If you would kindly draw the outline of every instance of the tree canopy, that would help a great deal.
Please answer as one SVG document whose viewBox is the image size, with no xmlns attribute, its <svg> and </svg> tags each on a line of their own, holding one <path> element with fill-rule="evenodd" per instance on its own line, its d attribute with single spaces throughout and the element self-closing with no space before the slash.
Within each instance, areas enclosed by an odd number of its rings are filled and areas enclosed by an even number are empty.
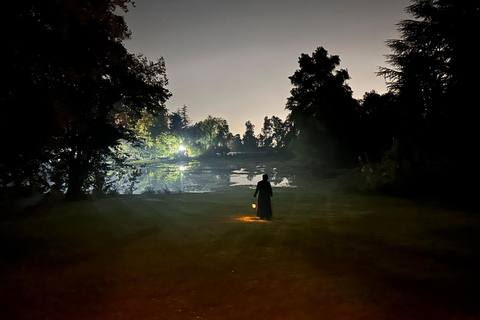
<svg viewBox="0 0 480 320">
<path fill-rule="evenodd" d="M 170 94 L 166 88 L 165 65 L 163 59 L 151 63 L 145 57 L 129 54 L 121 42 L 131 36 L 123 17 L 116 13 L 117 8 L 126 11 L 132 0 L 115 0 L 93 1 L 82 0 L 62 1 L 28 1 L 10 2 L 8 16 L 0 22 L 6 32 L 2 50 L 2 61 L 8 61 L 4 69 L 4 78 L 9 81 L 0 89 L 2 143 L 7 149 L 7 156 L 1 159 L 0 187 L 13 186 L 34 186 L 45 189 L 50 185 L 42 171 L 55 171 L 63 188 L 67 188 L 70 195 L 92 187 L 92 181 L 99 181 L 98 176 L 105 175 L 107 159 L 113 155 L 112 149 L 118 145 L 120 139 L 129 139 L 133 137 L 129 124 L 139 118 L 143 111 L 155 114 L 161 111 Z"/>
<path fill-rule="evenodd" d="M 356 108 L 356 102 L 352 97 L 352 91 L 346 81 L 350 78 L 347 69 L 336 70 L 340 63 L 340 57 L 335 55 L 331 56 L 323 47 L 318 47 L 312 55 L 302 54 L 299 59 L 299 68 L 289 78 L 293 86 L 290 96 L 287 100 L 286 109 L 291 111 L 289 116 L 293 122 L 294 126 L 299 133 L 299 139 L 307 146 L 312 157 L 322 158 L 324 162 L 332 163 L 341 159 L 348 150 L 351 140 L 352 125 Z"/>
<path fill-rule="evenodd" d="M 380 68 L 379 75 L 386 77 L 390 89 L 398 96 L 398 100 L 402 107 L 401 117 L 402 125 L 399 131 L 399 136 L 405 149 L 411 153 L 420 151 L 427 152 L 429 157 L 453 158 L 462 157 L 474 141 L 476 134 L 476 124 L 473 119 L 474 105 L 478 81 L 476 79 L 480 70 L 472 36 L 479 33 L 480 2 L 472 0 L 414 0 L 406 10 L 414 19 L 404 19 L 398 24 L 401 38 L 386 41 L 393 53 L 387 56 L 387 62 L 391 67 Z"/>
</svg>

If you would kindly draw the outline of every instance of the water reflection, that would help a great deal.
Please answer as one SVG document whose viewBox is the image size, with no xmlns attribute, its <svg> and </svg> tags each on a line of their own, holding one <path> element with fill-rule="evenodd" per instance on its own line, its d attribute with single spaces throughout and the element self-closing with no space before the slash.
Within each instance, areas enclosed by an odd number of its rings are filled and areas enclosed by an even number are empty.
<svg viewBox="0 0 480 320">
<path fill-rule="evenodd" d="M 237 170 L 232 172 L 230 176 L 231 185 L 236 186 L 234 185 L 241 186 L 256 186 L 257 182 L 261 180 L 263 173 L 258 173 L 252 174 L 243 169 Z M 285 176 L 281 176 L 280 174 L 275 172 L 269 174 L 269 180 L 274 187 L 295 187 L 291 183 L 291 176 L 290 179 Z"/>
<path fill-rule="evenodd" d="M 295 187 L 292 174 L 282 173 L 275 168 L 257 165 L 246 165 L 239 167 L 220 165 L 213 163 L 195 161 L 183 162 L 159 162 L 148 164 L 142 169 L 142 174 L 138 179 L 134 193 L 138 194 L 146 192 L 163 193 L 198 193 L 211 192 L 219 188 L 227 188 L 237 186 L 241 186 L 254 188 L 258 181 L 262 180 L 262 174 L 266 172 L 273 187 Z M 119 190 L 125 190 L 125 186 L 119 185 Z"/>
</svg>

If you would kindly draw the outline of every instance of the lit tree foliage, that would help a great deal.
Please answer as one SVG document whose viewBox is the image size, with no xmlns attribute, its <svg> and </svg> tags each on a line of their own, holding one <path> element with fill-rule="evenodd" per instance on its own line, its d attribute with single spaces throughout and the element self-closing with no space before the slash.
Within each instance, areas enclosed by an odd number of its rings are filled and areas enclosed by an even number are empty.
<svg viewBox="0 0 480 320">
<path fill-rule="evenodd" d="M 213 117 L 210 115 L 205 119 L 196 125 L 200 128 L 201 134 L 197 141 L 201 146 L 204 151 L 210 150 L 215 152 L 221 150 L 223 151 L 227 146 L 229 129 L 227 121 L 225 119 L 217 117 Z"/>
</svg>

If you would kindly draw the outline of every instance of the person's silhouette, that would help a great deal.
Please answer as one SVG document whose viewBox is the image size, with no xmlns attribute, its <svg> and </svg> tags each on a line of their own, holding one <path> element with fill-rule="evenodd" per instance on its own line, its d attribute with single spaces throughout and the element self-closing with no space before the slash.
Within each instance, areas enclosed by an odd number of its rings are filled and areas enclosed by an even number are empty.
<svg viewBox="0 0 480 320">
<path fill-rule="evenodd" d="M 263 180 L 258 182 L 254 195 L 255 198 L 259 194 L 258 200 L 257 215 L 260 219 L 264 219 L 269 220 L 272 218 L 271 197 L 273 197 L 272 187 L 268 180 L 268 176 L 266 173 L 262 176 Z"/>
</svg>

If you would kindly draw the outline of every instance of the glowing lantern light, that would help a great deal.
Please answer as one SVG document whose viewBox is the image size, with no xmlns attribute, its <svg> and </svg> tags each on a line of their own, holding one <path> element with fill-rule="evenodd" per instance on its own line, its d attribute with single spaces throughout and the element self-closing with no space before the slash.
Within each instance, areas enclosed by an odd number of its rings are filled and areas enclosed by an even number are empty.
<svg viewBox="0 0 480 320">
<path fill-rule="evenodd" d="M 254 203 L 252 203 L 252 208 L 255 209 L 256 209 L 256 204 Z"/>
</svg>

